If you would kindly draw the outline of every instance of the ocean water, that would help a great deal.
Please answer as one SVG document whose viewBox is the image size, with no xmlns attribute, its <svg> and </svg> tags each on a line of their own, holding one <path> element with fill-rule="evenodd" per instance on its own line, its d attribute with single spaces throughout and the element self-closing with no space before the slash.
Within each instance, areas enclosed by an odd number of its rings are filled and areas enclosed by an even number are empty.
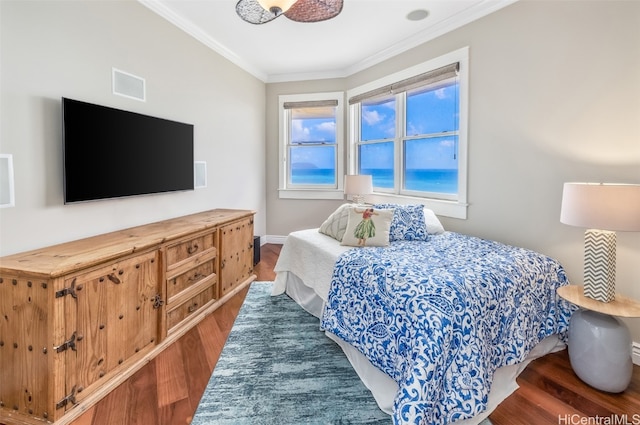
<svg viewBox="0 0 640 425">
<path fill-rule="evenodd" d="M 458 187 L 458 170 L 443 169 L 432 170 L 430 169 L 411 169 L 406 171 L 405 180 L 405 190 L 422 191 L 440 193 L 457 193 Z M 291 176 L 293 184 L 303 184 L 336 185 L 334 169 L 295 169 Z M 393 169 L 362 169 L 359 173 L 372 175 L 374 187 L 385 188 L 394 188 L 394 182 Z"/>
<path fill-rule="evenodd" d="M 413 169 L 411 170 L 406 170 L 405 177 L 405 189 L 410 190 L 423 191 L 441 193 L 457 193 L 458 189 L 458 171 L 455 169 L 443 169 L 431 170 Z"/>
<path fill-rule="evenodd" d="M 302 184 L 325 185 L 336 185 L 335 174 L 335 169 L 307 168 L 303 168 L 301 169 L 293 169 L 291 175 L 291 182 L 294 184 Z"/>
</svg>

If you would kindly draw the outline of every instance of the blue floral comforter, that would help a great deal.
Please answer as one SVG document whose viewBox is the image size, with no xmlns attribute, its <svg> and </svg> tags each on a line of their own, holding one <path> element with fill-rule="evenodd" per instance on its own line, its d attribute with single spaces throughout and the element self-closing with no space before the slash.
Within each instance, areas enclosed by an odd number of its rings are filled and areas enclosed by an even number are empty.
<svg viewBox="0 0 640 425">
<path fill-rule="evenodd" d="M 570 315 L 569 305 L 558 300 L 555 289 L 568 283 L 563 267 L 554 260 L 536 252 L 451 232 L 430 237 L 428 241 L 398 241 L 385 248 L 359 248 L 350 250 L 341 255 L 336 263 L 321 326 L 356 347 L 376 366 L 398 382 L 399 390 L 394 403 L 393 424 L 446 424 L 472 417 L 485 410 L 494 371 L 499 367 L 518 363 L 524 360 L 531 348 L 547 336 L 566 332 Z"/>
</svg>

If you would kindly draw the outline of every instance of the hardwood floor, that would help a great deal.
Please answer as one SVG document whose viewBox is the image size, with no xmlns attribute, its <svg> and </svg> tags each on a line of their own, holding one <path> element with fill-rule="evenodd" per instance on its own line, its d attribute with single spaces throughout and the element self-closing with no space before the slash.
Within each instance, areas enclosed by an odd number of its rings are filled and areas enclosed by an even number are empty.
<svg viewBox="0 0 640 425">
<path fill-rule="evenodd" d="M 239 293 L 107 396 L 77 419 L 72 425 L 170 425 L 189 424 L 246 294 L 246 290 Z M 623 414 L 630 424 L 640 424 L 640 367 L 634 366 L 633 382 L 624 393 L 615 395 L 603 393 L 593 389 L 580 381 L 570 367 L 566 350 L 548 355 L 531 363 L 518 378 L 519 388 L 491 414 L 490 418 L 494 425 L 524 425 L 623 424 Z M 281 245 L 266 244 L 261 248 L 261 261 L 255 268 L 259 281 L 270 281 L 275 279 L 273 268 L 280 252 Z"/>
</svg>

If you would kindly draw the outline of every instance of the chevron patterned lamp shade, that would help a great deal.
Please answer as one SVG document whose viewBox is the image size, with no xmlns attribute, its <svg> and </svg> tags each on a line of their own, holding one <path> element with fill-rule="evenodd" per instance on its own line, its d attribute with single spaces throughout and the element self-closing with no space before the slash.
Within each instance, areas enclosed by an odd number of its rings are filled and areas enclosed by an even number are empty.
<svg viewBox="0 0 640 425">
<path fill-rule="evenodd" d="M 560 222 L 565 224 L 588 228 L 585 232 L 584 259 L 584 296 L 603 302 L 611 302 L 615 297 L 616 265 L 616 231 L 640 231 L 640 185 L 628 184 L 574 183 L 564 183 Z"/>
</svg>

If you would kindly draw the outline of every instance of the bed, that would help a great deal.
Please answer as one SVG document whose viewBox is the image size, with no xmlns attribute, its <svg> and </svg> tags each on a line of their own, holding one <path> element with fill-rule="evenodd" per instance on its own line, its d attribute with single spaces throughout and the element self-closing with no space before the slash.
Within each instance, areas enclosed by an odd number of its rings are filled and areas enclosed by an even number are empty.
<svg viewBox="0 0 640 425">
<path fill-rule="evenodd" d="M 353 228 L 354 206 L 346 203 L 333 213 L 320 228 L 293 232 L 286 239 L 275 267 L 276 276 L 273 295 L 285 293 L 320 320 L 320 326 L 342 349 L 363 382 L 372 393 L 381 409 L 392 416 L 394 424 L 477 424 L 518 387 L 515 379 L 531 360 L 562 348 L 571 313 L 570 306 L 557 297 L 556 288 L 568 283 L 563 268 L 557 261 L 532 251 L 444 230 L 433 213 L 420 206 L 379 205 L 375 211 L 393 211 L 386 225 L 376 222 L 377 233 L 384 242 L 377 246 L 359 246 L 361 242 L 343 244 Z"/>
</svg>

